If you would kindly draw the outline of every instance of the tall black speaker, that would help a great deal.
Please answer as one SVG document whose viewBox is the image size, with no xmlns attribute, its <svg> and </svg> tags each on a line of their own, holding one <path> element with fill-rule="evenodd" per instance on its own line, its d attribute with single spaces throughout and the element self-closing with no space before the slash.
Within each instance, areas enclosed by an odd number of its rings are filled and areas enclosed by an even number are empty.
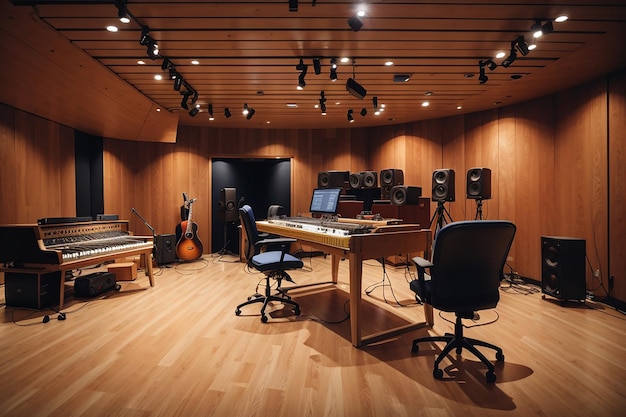
<svg viewBox="0 0 626 417">
<path fill-rule="evenodd" d="M 452 202 L 455 201 L 455 171 L 451 169 L 438 169 L 433 172 L 432 181 L 432 201 L 443 202 L 448 201 Z"/>
<path fill-rule="evenodd" d="M 542 264 L 542 293 L 547 294 L 561 300 L 575 300 L 584 301 L 586 297 L 585 265 L 586 253 L 586 244 L 584 239 L 580 239 L 567 237 L 557 237 L 541 236 Z"/>
<path fill-rule="evenodd" d="M 466 191 L 466 195 L 468 199 L 491 199 L 491 170 L 488 168 L 476 167 L 468 170 L 467 174 Z"/>
<path fill-rule="evenodd" d="M 175 234 L 163 234 L 155 236 L 155 260 L 158 265 L 164 265 L 172 263 L 176 261 L 176 252 L 175 248 L 177 243 Z"/>
<path fill-rule="evenodd" d="M 236 195 L 236 188 L 223 188 L 220 192 L 219 210 L 220 218 L 221 222 L 234 222 L 238 220 L 238 211 Z"/>
<path fill-rule="evenodd" d="M 331 171 L 323 171 L 318 173 L 318 188 L 347 188 L 346 186 L 349 180 L 350 171 L 339 171 L 333 170 Z"/>
</svg>

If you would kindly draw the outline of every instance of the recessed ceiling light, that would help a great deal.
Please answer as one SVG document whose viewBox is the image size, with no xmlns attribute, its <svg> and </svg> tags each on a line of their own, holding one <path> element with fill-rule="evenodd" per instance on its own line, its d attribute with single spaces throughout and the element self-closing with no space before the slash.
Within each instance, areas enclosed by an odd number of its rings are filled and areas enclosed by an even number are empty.
<svg viewBox="0 0 626 417">
<path fill-rule="evenodd" d="M 139 60 L 138 59 L 137 64 L 141 65 L 145 65 L 145 61 L 141 60 Z"/>
<path fill-rule="evenodd" d="M 191 64 L 195 65 L 199 65 L 201 63 L 197 60 L 193 60 L 192 59 Z"/>
<path fill-rule="evenodd" d="M 430 91 L 426 91 L 424 94 L 427 96 L 432 96 L 434 93 Z"/>
<path fill-rule="evenodd" d="M 162 80 L 162 75 L 158 74 L 156 74 L 155 76 L 154 74 L 154 79 L 157 80 Z"/>
<path fill-rule="evenodd" d="M 346 63 L 350 61 L 350 58 L 346 57 L 342 57 L 340 61 L 343 63 Z"/>
<path fill-rule="evenodd" d="M 426 101 L 422 103 L 422 107 L 427 107 L 429 106 L 429 102 L 427 101 Z"/>
<path fill-rule="evenodd" d="M 287 103 L 287 107 L 292 108 L 297 108 L 297 104 L 295 103 Z"/>
<path fill-rule="evenodd" d="M 560 15 L 562 16 L 558 16 L 555 20 L 555 21 L 560 23 L 565 21 L 568 20 L 568 16 L 564 15 Z"/>
<path fill-rule="evenodd" d="M 497 52 L 497 53 L 495 57 L 499 59 L 499 58 L 503 58 L 506 54 L 505 52 L 501 51 Z"/>
<path fill-rule="evenodd" d="M 106 30 L 110 32 L 117 32 L 118 30 L 118 28 L 117 27 L 113 25 L 110 25 L 106 27 Z"/>
<path fill-rule="evenodd" d="M 466 78 L 471 78 L 475 76 L 475 74 L 473 73 L 465 73 L 464 76 Z"/>
<path fill-rule="evenodd" d="M 460 105 L 456 107 L 457 110 L 461 110 L 462 109 L 462 105 L 461 107 Z"/>
<path fill-rule="evenodd" d="M 387 66 L 393 66 L 394 64 L 394 62 L 390 60 L 388 61 L 386 61 L 384 65 Z"/>
</svg>

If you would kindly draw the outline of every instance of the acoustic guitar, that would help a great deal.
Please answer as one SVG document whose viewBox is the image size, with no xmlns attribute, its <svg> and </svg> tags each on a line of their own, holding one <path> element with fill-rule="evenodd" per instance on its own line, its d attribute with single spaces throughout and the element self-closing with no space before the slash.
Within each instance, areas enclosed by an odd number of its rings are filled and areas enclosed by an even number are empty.
<svg viewBox="0 0 626 417">
<path fill-rule="evenodd" d="M 180 236 L 176 248 L 176 254 L 178 258 L 184 261 L 189 261 L 197 259 L 203 254 L 203 246 L 197 234 L 198 227 L 197 224 L 192 221 L 192 206 L 195 199 L 193 199 L 188 201 L 189 209 L 187 220 L 183 220 L 176 228 L 176 234 Z"/>
</svg>

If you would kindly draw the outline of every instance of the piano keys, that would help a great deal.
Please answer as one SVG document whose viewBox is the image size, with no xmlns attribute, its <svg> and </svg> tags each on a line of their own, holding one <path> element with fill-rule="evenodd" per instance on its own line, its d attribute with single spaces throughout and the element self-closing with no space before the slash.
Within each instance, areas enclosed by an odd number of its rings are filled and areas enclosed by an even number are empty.
<svg viewBox="0 0 626 417">
<path fill-rule="evenodd" d="M 134 236 L 129 233 L 127 220 L 114 220 L 110 221 L 97 221 L 60 223 L 0 225 L 0 271 L 6 272 L 43 275 L 57 271 L 61 272 L 59 303 L 59 309 L 63 308 L 64 298 L 64 277 L 67 271 L 95 265 L 117 259 L 139 255 L 143 257 L 150 285 L 154 286 L 151 257 L 154 246 L 152 236 Z"/>
</svg>

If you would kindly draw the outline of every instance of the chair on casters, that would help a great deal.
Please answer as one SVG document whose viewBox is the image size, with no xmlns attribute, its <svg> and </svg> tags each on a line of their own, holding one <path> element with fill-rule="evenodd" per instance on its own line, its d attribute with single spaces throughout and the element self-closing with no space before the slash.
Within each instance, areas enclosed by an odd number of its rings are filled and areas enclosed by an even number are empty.
<svg viewBox="0 0 626 417">
<path fill-rule="evenodd" d="M 446 345 L 434 362 L 433 376 L 437 379 L 443 378 L 443 372 L 439 367 L 440 362 L 454 348 L 459 355 L 464 348 L 471 352 L 487 366 L 486 381 L 493 384 L 496 380 L 493 364 L 475 347 L 480 346 L 490 348 L 496 351 L 496 361 L 501 362 L 505 361 L 502 349 L 492 344 L 464 336 L 462 319 L 473 319 L 476 311 L 496 307 L 499 300 L 499 288 L 506 259 L 516 231 L 516 226 L 508 221 L 463 221 L 450 223 L 441 228 L 433 247 L 433 257 L 432 262 L 416 256 L 413 260 L 417 267 L 418 278 L 410 282 L 410 287 L 422 301 L 439 310 L 456 313 L 455 333 L 415 339 L 412 344 L 412 352 L 418 352 L 419 348 L 418 344 L 424 342 L 446 342 Z M 430 279 L 426 280 L 425 273 L 428 268 L 430 273 Z"/>
<path fill-rule="evenodd" d="M 288 253 L 289 245 L 297 240 L 289 238 L 274 238 L 260 239 L 253 211 L 249 205 L 245 205 L 239 209 L 240 219 L 246 241 L 244 248 L 246 261 L 249 266 L 265 274 L 266 282 L 264 295 L 258 293 L 248 297 L 247 301 L 238 305 L 235 312 L 238 317 L 241 313 L 241 308 L 247 305 L 255 303 L 263 303 L 261 310 L 261 321 L 265 323 L 269 320 L 265 312 L 270 301 L 276 301 L 292 306 L 296 317 L 301 313 L 299 304 L 292 300 L 281 287 L 282 280 L 293 281 L 286 271 L 302 268 L 304 262 Z M 276 280 L 278 289 L 276 293 L 272 294 L 271 279 Z M 262 252 L 265 248 L 269 249 Z"/>
</svg>

